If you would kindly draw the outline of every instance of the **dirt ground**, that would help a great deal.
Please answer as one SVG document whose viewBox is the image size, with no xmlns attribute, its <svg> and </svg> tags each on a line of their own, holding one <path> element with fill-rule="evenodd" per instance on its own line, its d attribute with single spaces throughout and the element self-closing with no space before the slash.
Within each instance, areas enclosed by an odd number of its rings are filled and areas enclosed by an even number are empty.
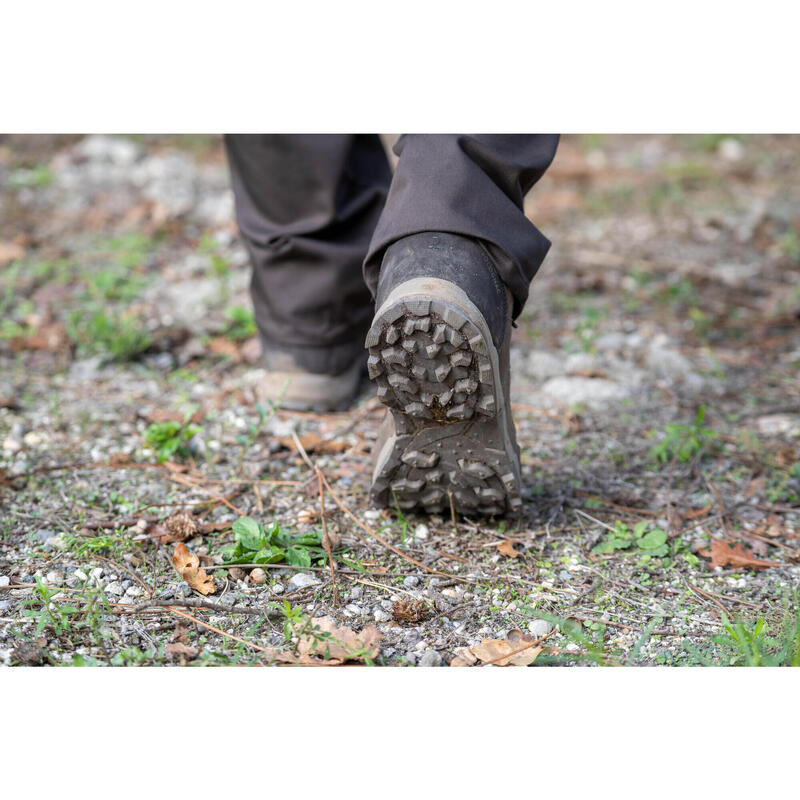
<svg viewBox="0 0 800 800">
<path fill-rule="evenodd" d="M 252 391 L 258 376 L 245 251 L 238 240 L 221 141 L 213 136 L 0 136 L 0 665 L 368 664 L 426 666 L 501 664 L 510 653 L 518 664 L 738 664 L 791 662 L 786 637 L 797 633 L 800 520 L 800 136 L 699 136 L 565 136 L 552 169 L 527 198 L 526 213 L 554 243 L 513 336 L 512 397 L 522 456 L 525 506 L 519 521 L 415 516 L 372 507 L 367 495 L 372 445 L 383 411 L 367 386 L 353 411 L 322 416 L 257 408 Z M 158 453 L 154 435 L 172 421 L 177 450 Z M 181 543 L 198 559 L 179 574 L 172 560 Z M 235 539 L 239 560 L 254 566 L 230 566 Z"/>
</svg>

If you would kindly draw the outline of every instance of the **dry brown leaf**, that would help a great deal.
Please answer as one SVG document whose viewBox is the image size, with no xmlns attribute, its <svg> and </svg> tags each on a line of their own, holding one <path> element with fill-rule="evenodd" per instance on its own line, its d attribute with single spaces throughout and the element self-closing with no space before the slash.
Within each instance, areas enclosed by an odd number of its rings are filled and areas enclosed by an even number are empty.
<svg viewBox="0 0 800 800">
<path fill-rule="evenodd" d="M 174 642 L 166 645 L 166 653 L 172 656 L 180 656 L 192 659 L 196 658 L 198 655 L 198 650 L 181 642 Z"/>
<path fill-rule="evenodd" d="M 25 249 L 15 242 L 9 241 L 0 241 L 0 266 L 3 266 L 16 260 L 21 259 L 25 256 Z"/>
<path fill-rule="evenodd" d="M 205 344 L 211 354 L 221 356 L 226 356 L 238 363 L 243 359 L 238 345 L 232 341 L 223 337 L 213 337 Z"/>
<path fill-rule="evenodd" d="M 176 570 L 187 583 L 192 588 L 204 595 L 213 594 L 216 588 L 213 577 L 209 576 L 200 566 L 198 557 L 190 552 L 186 546 L 181 542 L 176 547 L 172 558 L 172 562 Z"/>
<path fill-rule="evenodd" d="M 498 545 L 498 551 L 502 554 L 508 557 L 513 558 L 517 558 L 522 554 L 514 548 L 514 542 L 507 540 L 505 540 Z"/>
<path fill-rule="evenodd" d="M 493 663 L 499 666 L 527 666 L 535 661 L 542 649 L 540 645 L 533 646 L 537 640 L 531 636 L 515 630 L 510 631 L 506 639 L 485 639 L 473 648 L 471 652 L 484 663 Z"/>
<path fill-rule="evenodd" d="M 71 350 L 72 344 L 64 325 L 59 322 L 51 322 L 38 326 L 33 333 L 27 336 L 13 338 L 9 340 L 10 347 L 16 352 L 28 350 L 34 350 L 52 352 L 59 352 Z"/>
<path fill-rule="evenodd" d="M 449 666 L 454 667 L 466 667 L 474 665 L 477 661 L 477 658 L 469 648 L 465 647 L 460 647 L 455 650 L 455 657 L 450 662 Z"/>
<path fill-rule="evenodd" d="M 299 635 L 298 652 L 301 657 L 305 655 L 315 655 L 327 660 L 333 659 L 362 661 L 367 658 L 372 659 L 377 657 L 382 636 L 374 625 L 368 625 L 358 634 L 346 626 L 338 626 L 330 617 L 314 618 L 310 623 L 313 633 L 305 631 L 306 625 L 299 626 L 296 631 Z"/>
<path fill-rule="evenodd" d="M 307 453 L 326 454 L 337 454 L 348 450 L 351 446 L 348 442 L 336 440 L 326 440 L 314 433 L 308 433 L 298 437 L 303 448 Z M 293 437 L 281 437 L 277 439 L 280 444 L 288 449 L 297 450 Z"/>
<path fill-rule="evenodd" d="M 752 551 L 748 552 L 740 542 L 733 547 L 720 539 L 712 539 L 710 550 L 699 550 L 700 555 L 711 559 L 711 567 L 719 567 L 730 566 L 736 568 L 742 568 L 763 569 L 781 566 L 778 562 L 762 560 L 756 557 Z"/>
</svg>

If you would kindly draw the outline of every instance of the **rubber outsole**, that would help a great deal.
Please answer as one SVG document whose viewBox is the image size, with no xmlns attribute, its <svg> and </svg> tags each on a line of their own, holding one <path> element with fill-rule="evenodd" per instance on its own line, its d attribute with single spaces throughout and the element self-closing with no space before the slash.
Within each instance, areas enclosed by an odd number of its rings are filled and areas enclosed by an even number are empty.
<svg viewBox="0 0 800 800">
<path fill-rule="evenodd" d="M 377 385 L 377 395 L 393 415 L 394 431 L 380 447 L 373 476 L 372 494 L 377 503 L 439 514 L 452 507 L 461 514 L 498 515 L 517 512 L 521 507 L 518 452 L 499 373 L 499 357 L 482 314 L 455 285 L 445 281 L 415 280 L 393 292 L 376 315 L 366 340 L 369 376 Z"/>
</svg>

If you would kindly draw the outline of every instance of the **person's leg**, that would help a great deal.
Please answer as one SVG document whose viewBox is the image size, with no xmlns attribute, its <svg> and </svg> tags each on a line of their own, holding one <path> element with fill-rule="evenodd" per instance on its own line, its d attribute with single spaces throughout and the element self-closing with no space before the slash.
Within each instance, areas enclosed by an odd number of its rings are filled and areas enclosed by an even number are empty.
<svg viewBox="0 0 800 800">
<path fill-rule="evenodd" d="M 386 203 L 372 238 L 364 268 L 366 281 L 374 295 L 377 290 L 378 275 L 385 250 L 396 240 L 424 231 L 445 232 L 482 240 L 487 247 L 500 277 L 514 297 L 514 317 L 518 316 L 527 297 L 529 285 L 551 245 L 522 211 L 524 196 L 542 176 L 554 158 L 559 138 L 556 134 L 471 135 L 463 134 L 402 135 L 393 148 L 399 159 Z"/>
<path fill-rule="evenodd" d="M 501 514 L 521 508 L 519 455 L 509 401 L 509 350 L 511 319 L 521 311 L 532 279 L 550 245 L 523 213 L 523 196 L 541 176 L 554 156 L 558 136 L 521 136 L 415 135 L 402 138 L 395 147 L 399 160 L 388 199 L 365 260 L 365 279 L 376 296 L 377 311 L 366 341 L 370 376 L 377 384 L 379 397 L 390 410 L 377 444 L 372 493 L 379 503 L 444 512 L 450 503 L 461 513 Z"/>
<path fill-rule="evenodd" d="M 228 135 L 224 138 L 232 176 L 238 223 L 253 266 L 251 289 L 256 319 L 263 340 L 265 368 L 279 372 L 304 371 L 313 375 L 326 376 L 347 374 L 348 387 L 357 377 L 357 364 L 362 358 L 363 338 L 372 314 L 372 303 L 360 269 L 387 194 L 391 173 L 381 142 L 376 135 Z M 303 391 L 315 393 L 326 381 L 312 378 Z M 329 398 L 323 396 L 308 405 L 325 406 Z"/>
</svg>

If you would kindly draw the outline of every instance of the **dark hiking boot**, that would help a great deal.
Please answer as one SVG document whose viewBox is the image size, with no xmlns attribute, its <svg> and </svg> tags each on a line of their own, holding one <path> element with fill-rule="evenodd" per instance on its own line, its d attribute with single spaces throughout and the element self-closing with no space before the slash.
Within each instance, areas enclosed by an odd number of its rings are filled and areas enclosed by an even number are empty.
<svg viewBox="0 0 800 800">
<path fill-rule="evenodd" d="M 262 403 L 267 402 L 286 409 L 323 413 L 343 410 L 350 406 L 357 396 L 364 369 L 363 349 L 354 350 L 342 347 L 294 348 L 278 346 L 267 341 L 262 338 L 262 369 L 258 372 L 255 390 L 257 400 Z"/>
<path fill-rule="evenodd" d="M 377 385 L 377 395 L 389 410 L 377 440 L 371 493 L 378 504 L 435 513 L 449 512 L 450 506 L 463 515 L 498 515 L 521 510 L 519 452 L 509 403 L 509 352 L 511 320 L 510 296 L 498 276 L 486 249 L 478 241 L 446 233 L 423 233 L 394 242 L 384 256 L 379 279 L 374 320 L 366 340 L 369 376 Z"/>
</svg>

